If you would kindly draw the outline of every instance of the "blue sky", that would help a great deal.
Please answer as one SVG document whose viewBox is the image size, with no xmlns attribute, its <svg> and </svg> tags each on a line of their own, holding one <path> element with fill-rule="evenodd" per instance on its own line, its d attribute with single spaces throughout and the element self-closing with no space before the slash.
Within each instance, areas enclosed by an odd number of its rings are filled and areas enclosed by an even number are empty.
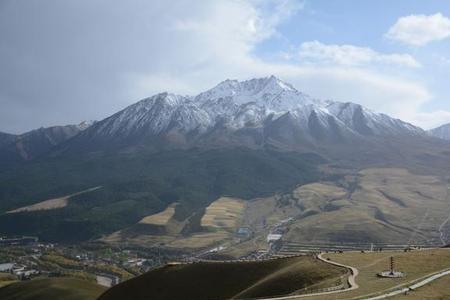
<svg viewBox="0 0 450 300">
<path fill-rule="evenodd" d="M 25 1 L 3 0 L 0 6 L 0 131 L 18 133 L 38 127 L 81 122 L 90 119 L 99 120 L 140 99 L 164 91 L 193 95 L 207 89 L 228 78 L 244 79 L 274 75 L 292 84 L 298 89 L 317 97 L 360 103 L 375 111 L 383 112 L 425 128 L 431 128 L 450 121 L 450 5 L 447 1 L 399 0 L 394 1 L 352 0 L 180 0 L 173 1 L 148 0 L 29 0 Z"/>
<path fill-rule="evenodd" d="M 420 107 L 421 111 L 431 113 L 437 110 L 443 110 L 450 111 L 450 90 L 448 86 L 450 75 L 450 38 L 432 42 L 420 47 L 397 42 L 386 38 L 386 34 L 401 16 L 422 15 L 430 16 L 440 12 L 445 17 L 450 17 L 450 3 L 435 0 L 429 1 L 409 0 L 387 1 L 321 0 L 301 1 L 303 9 L 300 9 L 277 28 L 279 34 L 260 43 L 254 50 L 254 54 L 267 60 L 279 61 L 279 54 L 284 52 L 288 49 L 294 49 L 299 45 L 307 41 L 319 41 L 324 44 L 331 45 L 353 45 L 359 47 L 368 47 L 380 53 L 404 53 L 412 55 L 421 65 L 420 69 L 412 70 L 396 70 L 397 76 L 416 80 L 426 86 L 432 95 L 431 99 Z M 436 120 L 436 122 L 425 122 L 419 125 L 426 127 L 433 127 L 443 120 Z M 446 115 L 444 120 L 450 120 Z"/>
</svg>

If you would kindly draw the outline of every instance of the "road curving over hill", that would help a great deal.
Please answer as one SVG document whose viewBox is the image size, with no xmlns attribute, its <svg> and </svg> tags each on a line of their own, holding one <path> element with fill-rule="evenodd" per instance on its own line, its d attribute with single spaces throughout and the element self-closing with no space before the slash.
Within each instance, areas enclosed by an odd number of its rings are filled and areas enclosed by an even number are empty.
<svg viewBox="0 0 450 300">
<path fill-rule="evenodd" d="M 130 298 L 138 300 L 156 299 L 163 300 L 186 299 L 258 299 L 283 297 L 279 295 L 290 295 L 301 289 L 322 284 L 329 286 L 328 282 L 342 277 L 346 278 L 348 274 L 347 269 L 318 259 L 312 256 L 297 256 L 276 258 L 260 261 L 234 261 L 220 262 L 204 261 L 189 263 L 180 263 L 172 264 L 153 270 L 115 286 L 105 292 L 99 299 L 104 300 L 116 300 Z"/>
<path fill-rule="evenodd" d="M 350 274 L 347 280 L 349 287 L 344 289 L 315 293 L 299 295 L 293 295 L 277 297 L 264 298 L 258 300 L 292 300 L 310 297 L 314 297 L 327 295 L 348 292 L 359 288 L 359 286 L 356 282 L 356 278 L 360 272 L 354 267 L 329 260 L 322 257 L 323 253 L 321 253 L 316 257 L 320 260 L 326 263 L 336 266 L 345 268 L 349 270 Z"/>
</svg>

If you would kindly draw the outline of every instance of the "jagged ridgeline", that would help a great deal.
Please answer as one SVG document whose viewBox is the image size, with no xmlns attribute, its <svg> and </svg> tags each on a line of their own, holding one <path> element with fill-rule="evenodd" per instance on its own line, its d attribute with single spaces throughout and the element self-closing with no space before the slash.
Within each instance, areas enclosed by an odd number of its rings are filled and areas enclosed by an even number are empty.
<svg viewBox="0 0 450 300">
<path fill-rule="evenodd" d="M 227 80 L 209 90 L 194 96 L 185 96 L 163 93 L 144 99 L 103 120 L 80 125 L 49 130 L 42 129 L 32 134 L 17 136 L 0 133 L 0 234 L 19 234 L 36 235 L 48 241 L 69 241 L 95 239 L 132 226 L 146 217 L 163 211 L 173 203 L 178 203 L 176 207 L 177 225 L 191 219 L 180 232 L 184 234 L 199 226 L 193 220 L 200 220 L 206 207 L 222 196 L 236 197 L 246 201 L 253 198 L 290 193 L 298 186 L 319 181 L 346 182 L 343 178 L 364 168 L 376 166 L 392 166 L 406 168 L 412 171 L 438 175 L 447 174 L 450 163 L 449 146 L 447 142 L 433 138 L 420 128 L 386 115 L 373 112 L 357 104 L 316 99 L 305 94 L 274 76 L 245 81 Z"/>
</svg>

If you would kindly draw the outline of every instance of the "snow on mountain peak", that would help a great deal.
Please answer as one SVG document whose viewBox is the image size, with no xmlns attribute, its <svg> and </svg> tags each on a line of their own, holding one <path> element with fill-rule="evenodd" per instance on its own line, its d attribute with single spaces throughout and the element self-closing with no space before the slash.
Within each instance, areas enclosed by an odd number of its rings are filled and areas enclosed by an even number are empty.
<svg viewBox="0 0 450 300">
<path fill-rule="evenodd" d="M 341 131 L 354 135 L 392 134 L 408 132 L 421 132 L 418 128 L 382 114 L 374 113 L 357 104 L 318 100 L 300 92 L 293 87 L 274 76 L 241 81 L 228 79 L 220 83 L 211 89 L 192 97 L 188 96 L 182 96 L 169 93 L 161 93 L 142 100 L 132 105 L 99 123 L 96 127 L 97 133 L 104 136 L 127 135 L 158 135 L 169 131 L 205 133 L 218 126 L 234 130 L 250 127 L 265 127 L 266 121 L 273 122 L 285 114 L 290 114 L 297 124 L 306 132 L 312 131 L 319 132 L 325 130 L 339 127 Z"/>
<path fill-rule="evenodd" d="M 278 94 L 284 91 L 297 92 L 297 90 L 290 85 L 284 82 L 272 75 L 271 77 L 257 78 L 243 81 L 233 80 L 228 79 L 218 84 L 218 85 L 204 93 L 202 93 L 198 96 L 206 96 L 210 97 L 219 98 L 231 97 L 237 95 L 254 96 L 262 94 Z"/>
<path fill-rule="evenodd" d="M 203 106 L 205 106 L 225 100 L 232 103 L 228 105 L 242 105 L 252 103 L 258 106 L 277 113 L 282 112 L 286 112 L 313 103 L 317 103 L 318 101 L 296 90 L 295 88 L 272 75 L 271 77 L 257 78 L 243 81 L 231 80 L 225 80 L 213 88 L 194 97 L 194 101 L 199 103 Z"/>
</svg>

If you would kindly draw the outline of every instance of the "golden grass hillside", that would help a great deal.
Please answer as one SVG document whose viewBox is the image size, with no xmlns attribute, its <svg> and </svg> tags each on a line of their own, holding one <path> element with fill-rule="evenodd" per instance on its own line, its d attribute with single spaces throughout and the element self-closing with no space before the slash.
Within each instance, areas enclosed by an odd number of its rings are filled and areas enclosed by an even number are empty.
<svg viewBox="0 0 450 300">
<path fill-rule="evenodd" d="M 152 271 L 113 287 L 100 297 L 100 300 L 133 299 L 183 300 L 188 299 L 192 300 L 211 299 L 246 299 L 282 295 L 300 292 L 307 287 L 319 288 L 323 282 L 327 286 L 333 286 L 348 274 L 346 269 L 330 265 L 308 256 L 256 262 L 231 262 L 227 263 L 215 262 L 206 262 L 183 265 L 171 265 Z"/>
</svg>

